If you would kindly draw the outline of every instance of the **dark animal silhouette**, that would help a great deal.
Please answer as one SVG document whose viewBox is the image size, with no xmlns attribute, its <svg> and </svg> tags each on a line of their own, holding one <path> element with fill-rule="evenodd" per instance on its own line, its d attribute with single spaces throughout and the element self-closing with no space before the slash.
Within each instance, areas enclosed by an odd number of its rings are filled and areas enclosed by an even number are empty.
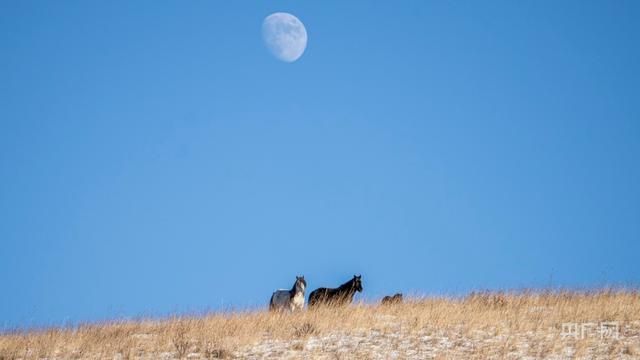
<svg viewBox="0 0 640 360">
<path fill-rule="evenodd" d="M 351 303 L 356 291 L 361 292 L 363 289 L 360 275 L 354 275 L 352 279 L 337 288 L 319 288 L 310 293 L 308 303 L 310 307 L 321 304 L 344 305 Z"/>
<path fill-rule="evenodd" d="M 402 303 L 403 299 L 403 297 L 402 293 L 397 293 L 392 296 L 386 296 L 381 300 L 382 305 L 386 305 L 397 304 Z"/>
</svg>

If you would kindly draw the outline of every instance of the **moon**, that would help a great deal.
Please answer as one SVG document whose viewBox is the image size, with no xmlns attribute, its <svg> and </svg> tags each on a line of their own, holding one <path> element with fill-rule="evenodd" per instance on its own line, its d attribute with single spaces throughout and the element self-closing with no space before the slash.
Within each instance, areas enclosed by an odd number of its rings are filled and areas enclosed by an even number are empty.
<svg viewBox="0 0 640 360">
<path fill-rule="evenodd" d="M 307 41 L 307 33 L 304 25 L 298 18 L 291 14 L 282 12 L 276 12 L 266 17 L 263 22 L 262 27 L 262 34 L 265 45 L 274 56 L 280 60 L 287 62 L 293 62 L 300 58 L 306 49 Z"/>
</svg>

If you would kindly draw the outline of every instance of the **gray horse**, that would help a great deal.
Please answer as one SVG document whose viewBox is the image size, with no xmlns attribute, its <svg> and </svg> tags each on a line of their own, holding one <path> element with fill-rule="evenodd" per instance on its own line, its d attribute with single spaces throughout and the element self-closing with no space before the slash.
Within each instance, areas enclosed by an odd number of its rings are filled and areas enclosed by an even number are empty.
<svg viewBox="0 0 640 360">
<path fill-rule="evenodd" d="M 269 310 L 274 311 L 283 311 L 285 310 L 291 312 L 303 309 L 305 301 L 305 291 L 307 284 L 303 276 L 296 276 L 296 280 L 293 286 L 290 290 L 282 289 L 276 290 L 272 295 L 270 301 Z"/>
</svg>

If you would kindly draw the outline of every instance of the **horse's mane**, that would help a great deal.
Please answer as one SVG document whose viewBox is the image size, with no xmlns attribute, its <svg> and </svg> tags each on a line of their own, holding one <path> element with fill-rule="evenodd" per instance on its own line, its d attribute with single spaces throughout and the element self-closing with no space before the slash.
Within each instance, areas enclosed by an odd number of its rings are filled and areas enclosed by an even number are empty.
<svg viewBox="0 0 640 360">
<path fill-rule="evenodd" d="M 345 283 L 339 286 L 338 289 L 339 290 L 351 289 L 353 287 L 353 283 L 355 279 L 356 278 L 353 278 L 351 279 Z"/>
</svg>

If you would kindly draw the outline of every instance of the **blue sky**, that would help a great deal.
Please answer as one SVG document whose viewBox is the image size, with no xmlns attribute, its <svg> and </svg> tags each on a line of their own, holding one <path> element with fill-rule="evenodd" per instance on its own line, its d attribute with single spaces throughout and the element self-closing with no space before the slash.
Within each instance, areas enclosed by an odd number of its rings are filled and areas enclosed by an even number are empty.
<svg viewBox="0 0 640 360">
<path fill-rule="evenodd" d="M 0 284 L 0 327 L 54 325 L 118 317 L 265 306 L 273 289 L 291 286 L 297 274 L 304 274 L 311 288 L 337 285 L 357 273 L 363 275 L 364 298 L 375 298 L 388 293 L 459 294 L 472 290 L 555 286 L 584 287 L 639 284 L 640 220 L 640 5 L 634 1 L 516 1 L 464 2 L 265 1 L 245 2 L 111 1 L 19 1 L 0 4 Z M 276 11 L 292 12 L 306 25 L 309 41 L 305 54 L 295 63 L 280 62 L 267 51 L 261 37 L 262 19 Z"/>
</svg>

